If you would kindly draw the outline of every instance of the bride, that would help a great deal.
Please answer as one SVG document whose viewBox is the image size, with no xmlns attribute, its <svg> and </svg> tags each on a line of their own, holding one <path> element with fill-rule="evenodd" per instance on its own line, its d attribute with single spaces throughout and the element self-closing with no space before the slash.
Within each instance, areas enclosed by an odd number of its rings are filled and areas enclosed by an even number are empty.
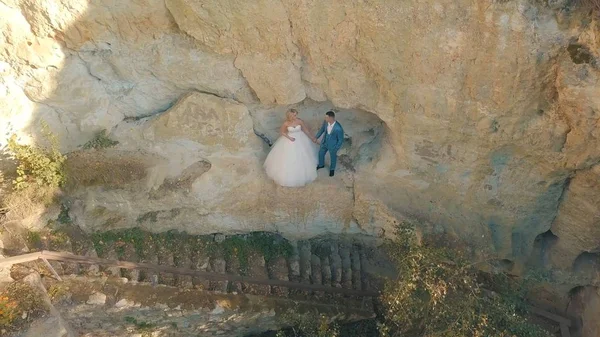
<svg viewBox="0 0 600 337">
<path fill-rule="evenodd" d="M 278 184 L 287 187 L 298 187 L 306 185 L 316 179 L 317 175 L 316 167 L 318 163 L 317 160 L 317 148 L 315 144 L 316 140 L 312 135 L 302 120 L 297 117 L 298 111 L 294 109 L 290 109 L 286 114 L 286 119 L 280 129 L 280 136 L 274 144 L 264 163 L 264 167 L 268 176 Z"/>
</svg>

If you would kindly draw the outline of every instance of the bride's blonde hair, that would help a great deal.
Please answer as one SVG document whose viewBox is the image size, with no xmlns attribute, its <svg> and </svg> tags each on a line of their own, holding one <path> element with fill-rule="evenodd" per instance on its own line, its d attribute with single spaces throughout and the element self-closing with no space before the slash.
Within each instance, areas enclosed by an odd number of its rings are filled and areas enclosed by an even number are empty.
<svg viewBox="0 0 600 337">
<path fill-rule="evenodd" d="M 286 120 L 291 121 L 291 118 L 292 114 L 296 114 L 297 116 L 298 112 L 297 110 L 292 108 L 293 109 L 289 109 L 286 113 Z"/>
</svg>

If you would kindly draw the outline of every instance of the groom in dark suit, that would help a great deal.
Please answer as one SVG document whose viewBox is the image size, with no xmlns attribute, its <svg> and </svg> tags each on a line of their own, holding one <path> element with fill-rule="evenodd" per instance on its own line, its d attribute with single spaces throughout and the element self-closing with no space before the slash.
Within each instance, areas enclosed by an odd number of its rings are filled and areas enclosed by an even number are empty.
<svg viewBox="0 0 600 337">
<path fill-rule="evenodd" d="M 329 110 L 326 114 L 324 123 L 316 135 L 315 143 L 320 144 L 319 158 L 317 170 L 324 167 L 325 154 L 329 152 L 331 161 L 330 168 L 330 172 L 329 176 L 334 176 L 337 160 L 337 153 L 343 144 L 344 132 L 342 127 L 335 119 L 335 113 Z M 318 140 L 324 133 L 325 135 L 322 141 Z"/>
</svg>

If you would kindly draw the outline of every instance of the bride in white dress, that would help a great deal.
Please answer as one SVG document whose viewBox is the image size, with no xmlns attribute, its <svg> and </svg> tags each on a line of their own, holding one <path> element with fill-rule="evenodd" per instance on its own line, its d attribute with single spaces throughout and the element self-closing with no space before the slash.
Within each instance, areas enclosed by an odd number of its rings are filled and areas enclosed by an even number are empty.
<svg viewBox="0 0 600 337">
<path fill-rule="evenodd" d="M 287 187 L 298 187 L 303 186 L 315 180 L 317 176 L 316 166 L 318 165 L 316 139 L 312 135 L 302 120 L 297 117 L 298 113 L 296 109 L 290 109 L 286 114 L 286 120 L 281 127 L 280 132 L 281 135 L 273 145 L 271 150 L 266 159 L 264 165 L 267 175 L 279 185 Z"/>
</svg>

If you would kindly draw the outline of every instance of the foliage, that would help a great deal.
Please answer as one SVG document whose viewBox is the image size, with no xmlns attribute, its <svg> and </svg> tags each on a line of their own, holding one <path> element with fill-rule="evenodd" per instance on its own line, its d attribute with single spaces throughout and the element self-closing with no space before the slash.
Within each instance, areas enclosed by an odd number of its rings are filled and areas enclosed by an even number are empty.
<svg viewBox="0 0 600 337">
<path fill-rule="evenodd" d="M 8 142 L 8 148 L 18 163 L 17 172 L 17 177 L 14 181 L 14 188 L 18 191 L 30 188 L 60 187 L 65 183 L 66 177 L 64 166 L 66 158 L 59 150 L 58 142 L 55 136 L 49 130 L 46 124 L 42 124 L 42 133 L 51 146 L 47 148 L 34 145 L 25 145 L 17 143 L 16 135 L 13 135 Z"/>
<path fill-rule="evenodd" d="M 11 330 L 15 329 L 26 319 L 36 317 L 48 310 L 42 298 L 35 289 L 26 283 L 16 282 L 12 282 L 5 290 L 0 293 L 0 329 Z M 25 313 L 28 315 L 23 315 Z"/>
<path fill-rule="evenodd" d="M 525 304 L 523 300 L 524 287 L 515 285 L 502 275 L 495 275 L 483 281 L 477 269 L 458 252 L 438 245 L 419 243 L 412 224 L 404 223 L 398 226 L 396 238 L 387 242 L 387 248 L 398 269 L 398 279 L 388 283 L 381 299 L 385 308 L 384 313 L 385 318 L 380 328 L 382 336 L 399 336 L 455 337 L 462 336 L 487 337 L 508 337 L 512 336 L 529 337 L 548 336 L 547 332 L 536 326 L 527 322 L 525 318 Z M 488 291 L 491 286 L 499 292 Z"/>
<path fill-rule="evenodd" d="M 0 295 L 0 328 L 5 328 L 10 327 L 18 316 L 18 310 L 16 301 L 4 295 Z"/>
<path fill-rule="evenodd" d="M 83 145 L 83 149 L 98 149 L 111 147 L 115 146 L 120 143 L 111 139 L 106 135 L 106 129 L 104 129 L 96 133 L 96 134 L 92 139 Z"/>
</svg>

